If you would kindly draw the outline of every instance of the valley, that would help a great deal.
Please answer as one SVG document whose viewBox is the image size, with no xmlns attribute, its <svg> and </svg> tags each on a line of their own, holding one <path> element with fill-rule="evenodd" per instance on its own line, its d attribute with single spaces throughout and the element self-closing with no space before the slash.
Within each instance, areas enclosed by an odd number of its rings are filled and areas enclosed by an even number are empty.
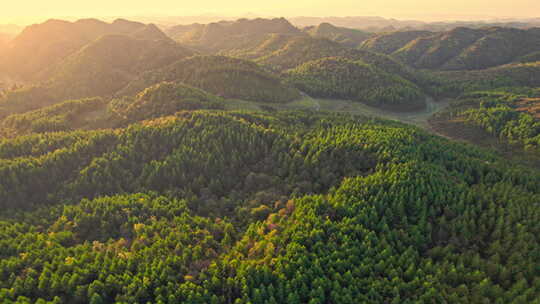
<svg viewBox="0 0 540 304">
<path fill-rule="evenodd" d="M 232 100 L 226 105 L 227 109 L 234 110 L 264 111 L 269 109 L 291 111 L 297 110 L 318 112 L 320 111 L 334 113 L 340 113 L 365 116 L 383 119 L 399 121 L 403 123 L 417 126 L 429 131 L 432 130 L 428 122 L 433 115 L 449 107 L 452 100 L 448 98 L 437 102 L 430 97 L 426 97 L 425 102 L 426 106 L 425 109 L 401 112 L 386 110 L 349 100 L 312 98 L 303 92 L 301 99 L 288 103 L 276 105 L 269 105 L 262 103 L 247 102 L 239 100 Z"/>
</svg>

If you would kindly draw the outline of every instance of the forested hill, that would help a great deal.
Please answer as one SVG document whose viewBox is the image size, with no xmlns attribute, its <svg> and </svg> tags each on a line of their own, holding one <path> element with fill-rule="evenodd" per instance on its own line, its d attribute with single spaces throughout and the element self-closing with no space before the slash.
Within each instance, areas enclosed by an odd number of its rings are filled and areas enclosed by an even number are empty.
<svg viewBox="0 0 540 304">
<path fill-rule="evenodd" d="M 154 40 L 134 38 L 123 35 L 110 35 L 103 36 L 67 58 L 58 65 L 50 69 L 46 78 L 50 80 L 50 84 L 65 97 L 72 98 L 109 95 L 113 94 L 144 72 L 164 67 L 177 61 L 194 55 L 193 51 L 180 46 L 171 40 L 165 39 Z"/>
<path fill-rule="evenodd" d="M 217 52 L 232 49 L 243 48 L 249 45 L 268 34 L 302 35 L 303 33 L 283 18 L 267 19 L 257 18 L 259 19 L 240 19 L 236 21 L 225 21 L 203 25 L 204 24 L 183 25 L 175 26 L 167 29 L 166 32 L 170 37 L 183 44 L 192 46 L 202 51 Z"/>
<path fill-rule="evenodd" d="M 4 96 L 0 96 L 0 117 L 14 113 L 21 113 L 70 99 L 89 97 L 109 97 L 138 77 L 141 73 L 163 67 L 194 54 L 192 51 L 180 46 L 170 39 L 158 40 L 147 40 L 134 38 L 124 35 L 107 35 L 99 38 L 63 60 L 42 73 L 44 78 L 49 80 L 34 85 L 30 84 L 18 89 L 7 92 Z"/>
<path fill-rule="evenodd" d="M 484 90 L 495 90 L 514 87 L 526 87 L 533 88 L 540 87 L 540 61 L 538 62 L 509 64 L 482 70 L 464 71 L 437 71 L 428 73 L 423 78 L 428 82 L 433 94 L 445 96 L 458 97 L 463 94 Z"/>
<path fill-rule="evenodd" d="M 395 58 L 414 67 L 424 69 L 463 70 L 485 69 L 521 60 L 523 57 L 540 51 L 540 29 L 534 28 L 525 30 L 510 28 L 493 27 L 489 28 L 475 29 L 460 27 L 447 32 L 438 33 L 414 32 L 409 32 L 382 34 L 367 41 L 362 45 L 363 49 L 391 54 Z"/>
<path fill-rule="evenodd" d="M 122 130 L 40 134 L 0 141 L 0 257 L 0 303 L 282 303 L 534 303 L 540 296 L 538 258 L 540 239 L 540 174 L 536 171 L 514 166 L 488 152 L 434 136 L 399 123 L 342 115 L 307 113 L 250 114 L 241 112 L 196 111 L 138 124 Z"/>
<path fill-rule="evenodd" d="M 300 98 L 300 93 L 292 87 L 286 84 L 276 75 L 267 71 L 257 64 L 253 62 L 245 60 L 223 56 L 194 56 L 174 63 L 161 69 L 145 73 L 131 82 L 116 95 L 132 95 L 150 86 L 163 81 L 182 82 L 202 89 L 222 97 L 273 103 L 285 103 Z"/>
<path fill-rule="evenodd" d="M 322 23 L 317 26 L 313 26 L 304 28 L 303 31 L 316 38 L 325 38 L 341 43 L 345 45 L 353 48 L 359 46 L 363 42 L 372 36 L 372 34 L 361 30 L 345 28 L 341 27 L 337 27 L 329 23 Z"/>
<path fill-rule="evenodd" d="M 17 114 L 13 114 L 0 121 L 0 137 L 13 138 L 22 135 L 53 132 L 115 128 L 125 127 L 133 123 L 149 119 L 170 115 L 183 110 L 214 109 L 224 109 L 226 104 L 225 100 L 209 93 L 180 83 L 163 82 L 147 88 L 133 96 L 126 96 L 110 100 L 106 98 L 87 98 L 76 100 L 69 100 L 35 110 Z"/>
<path fill-rule="evenodd" d="M 391 54 L 400 49 L 406 45 L 410 42 L 421 37 L 425 37 L 430 36 L 435 34 L 433 32 L 425 31 L 394 31 L 390 32 L 377 34 L 362 42 L 359 48 L 369 50 L 375 52 L 387 54 Z"/>
<path fill-rule="evenodd" d="M 252 60 L 273 70 L 282 71 L 295 68 L 304 63 L 329 57 L 343 57 L 352 60 L 362 60 L 367 63 L 372 64 L 383 70 L 400 76 L 410 80 L 414 80 L 416 76 L 413 70 L 401 63 L 384 54 L 351 48 L 337 42 L 324 38 L 315 38 L 307 36 L 302 36 L 280 35 L 276 34 L 267 36 L 268 38 L 261 43 L 251 48 L 233 50 L 225 52 L 231 56 L 244 58 Z"/>
<path fill-rule="evenodd" d="M 28 79 L 34 79 L 36 74 L 76 52 L 89 43 L 102 36 L 114 34 L 121 35 L 132 35 L 137 38 L 152 39 L 167 38 L 156 28 L 140 23 L 119 19 L 111 23 L 107 23 L 94 19 L 84 19 L 72 22 L 58 20 L 49 20 L 41 24 L 36 24 L 26 28 L 10 42 L 10 47 L 0 60 L 0 68 L 5 72 Z"/>
<path fill-rule="evenodd" d="M 459 28 L 444 32 L 405 31 L 373 34 L 326 24 L 302 30 L 282 18 L 231 21 L 169 28 L 165 33 L 156 26 L 122 20 L 107 23 L 91 19 L 69 22 L 54 20 L 28 27 L 5 47 L 0 62 L 0 132 L 0 304 L 188 303 L 193 304 L 513 303 L 540 303 L 540 171 L 524 159 L 525 167 L 513 160 L 524 154 L 540 157 L 540 73 L 538 29 L 483 28 L 479 29 Z M 497 149 L 485 149 L 433 135 L 428 130 L 457 139 L 463 130 L 473 130 Z M 369 116 L 365 113 L 414 123 L 426 129 Z"/>
<path fill-rule="evenodd" d="M 341 57 L 331 57 L 309 62 L 286 72 L 287 80 L 302 91 L 316 97 L 348 99 L 359 101 L 378 107 L 405 110 L 416 110 L 424 108 L 426 97 L 418 87 L 397 75 L 393 75 L 365 62 L 349 60 Z"/>
</svg>

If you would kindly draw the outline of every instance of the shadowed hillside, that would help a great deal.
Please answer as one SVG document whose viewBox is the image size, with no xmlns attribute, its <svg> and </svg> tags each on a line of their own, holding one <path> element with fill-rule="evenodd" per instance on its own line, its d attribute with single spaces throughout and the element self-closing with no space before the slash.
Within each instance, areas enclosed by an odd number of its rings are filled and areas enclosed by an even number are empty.
<svg viewBox="0 0 540 304">
<path fill-rule="evenodd" d="M 44 23 L 30 26 L 26 28 L 11 42 L 9 50 L 0 59 L 0 67 L 6 71 L 17 76 L 28 78 L 33 78 L 35 74 L 60 61 L 70 55 L 78 51 L 87 44 L 104 35 L 116 34 L 140 36 L 146 39 L 164 38 L 162 31 L 151 30 L 152 26 L 148 28 L 145 24 L 119 19 L 110 24 L 94 19 L 84 19 L 74 22 L 70 22 L 58 20 L 50 20 Z"/>
<path fill-rule="evenodd" d="M 196 56 L 191 58 L 184 59 L 162 69 L 144 74 L 118 93 L 118 95 L 132 95 L 152 85 L 163 81 L 182 82 L 225 98 L 235 98 L 254 101 L 269 102 L 288 102 L 300 97 L 299 92 L 293 88 L 286 85 L 276 76 L 264 70 L 254 62 L 222 56 Z"/>
<path fill-rule="evenodd" d="M 384 33 L 378 34 L 364 41 L 360 46 L 361 49 L 387 54 L 391 54 L 404 46 L 410 42 L 418 38 L 433 35 L 433 33 L 428 31 L 400 31 L 394 32 Z"/>
<path fill-rule="evenodd" d="M 183 110 L 220 109 L 224 109 L 224 100 L 214 95 L 201 90 L 179 83 L 163 82 L 146 89 L 134 97 L 125 97 L 118 99 L 112 101 L 109 107 L 111 112 L 117 117 L 116 125 L 126 124 L 143 120 L 171 115 L 179 111 Z"/>
<path fill-rule="evenodd" d="M 540 62 L 509 64 L 483 70 L 465 71 L 440 71 L 427 73 L 424 78 L 430 82 L 429 86 L 435 95 L 456 97 L 465 92 L 471 92 L 481 90 L 487 90 L 505 87 L 540 87 Z"/>
<path fill-rule="evenodd" d="M 321 23 L 320 25 L 308 27 L 303 29 L 303 31 L 316 38 L 326 38 L 340 43 L 345 45 L 349 47 L 356 47 L 366 40 L 372 36 L 372 34 L 360 30 L 341 27 L 337 27 L 329 23 Z"/>
<path fill-rule="evenodd" d="M 126 36 L 110 35 L 102 37 L 66 59 L 49 73 L 52 84 L 57 90 L 62 90 L 67 97 L 74 98 L 89 96 L 99 96 L 112 94 L 122 88 L 130 81 L 138 77 L 141 73 L 168 65 L 179 60 L 193 55 L 193 52 L 180 46 L 169 39 L 157 40 L 148 40 L 136 39 Z"/>
<path fill-rule="evenodd" d="M 351 99 L 379 107 L 406 110 L 414 110 L 425 107 L 425 97 L 419 88 L 412 83 L 398 76 L 387 73 L 373 66 L 360 61 L 354 61 L 338 57 L 332 57 L 309 62 L 286 72 L 288 81 L 311 96 L 329 98 Z"/>
<path fill-rule="evenodd" d="M 0 114 L 8 112 L 18 113 L 30 110 L 68 99 L 87 97 L 112 95 L 144 72 L 165 66 L 184 58 L 193 55 L 193 52 L 180 46 L 170 39 L 160 40 L 143 40 L 121 35 L 106 35 L 96 40 L 63 60 L 43 73 L 43 78 L 50 79 L 38 85 L 29 85 L 17 90 L 8 92 L 4 97 L 0 96 Z"/>
<path fill-rule="evenodd" d="M 163 82 L 148 88 L 134 96 L 127 96 L 111 100 L 106 98 L 90 98 L 75 100 L 70 100 L 24 113 L 11 115 L 0 121 L 0 137 L 6 137 L 11 138 L 28 134 L 37 133 L 59 132 L 126 127 L 130 124 L 144 120 L 171 115 L 179 111 L 189 111 L 205 109 L 224 109 L 225 101 L 219 97 L 198 89 L 183 84 Z"/>
<path fill-rule="evenodd" d="M 165 31 L 170 37 L 179 42 L 207 52 L 217 52 L 240 48 L 244 48 L 251 45 L 268 34 L 283 34 L 302 35 L 301 31 L 292 25 L 284 18 L 268 19 L 240 19 L 236 21 L 225 21 L 203 25 L 202 24 L 182 25 L 169 28 Z"/>
<path fill-rule="evenodd" d="M 451 31 L 415 39 L 393 53 L 394 57 L 416 68 L 452 70 L 470 70 L 487 68 L 509 63 L 523 56 L 540 51 L 540 33 L 538 29 L 523 30 L 508 28 L 499 28 L 498 27 L 479 29 L 458 28 Z"/>
<path fill-rule="evenodd" d="M 381 69 L 388 72 L 397 74 L 407 79 L 412 80 L 416 77 L 411 69 L 384 54 L 379 54 L 367 51 L 350 48 L 331 40 L 323 38 L 314 38 L 307 36 L 275 35 L 269 35 L 265 41 L 255 47 L 242 50 L 227 52 L 232 56 L 250 59 L 274 70 L 283 71 L 293 68 L 307 62 L 328 57 L 341 57 L 353 60 L 362 60 L 367 63 L 372 64 Z"/>
</svg>

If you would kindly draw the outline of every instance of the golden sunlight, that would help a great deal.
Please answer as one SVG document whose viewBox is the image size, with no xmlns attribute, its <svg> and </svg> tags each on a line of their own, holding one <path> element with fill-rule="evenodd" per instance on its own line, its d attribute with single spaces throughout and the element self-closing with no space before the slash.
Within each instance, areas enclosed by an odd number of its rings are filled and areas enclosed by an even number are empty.
<svg viewBox="0 0 540 304">
<path fill-rule="evenodd" d="M 38 1 L 34 0 L 21 0 L 17 1 L 5 1 L 0 12 L 0 23 L 27 23 L 53 17 L 62 18 L 132 16 L 148 16 L 157 15 L 180 16 L 210 14 L 225 16 L 241 16 L 248 13 L 277 16 L 365 16 L 369 15 L 399 18 L 413 18 L 425 20 L 472 19 L 512 17 L 536 17 L 540 11 L 540 1 L 532 0 L 517 0 L 513 1 L 499 0 L 464 0 L 442 1 L 422 0 L 412 1 L 392 0 L 370 1 L 346 0 L 298 0 L 294 1 L 286 0 L 277 0 L 269 2 L 242 0 L 221 1 L 217 0 L 201 0 L 194 2 L 171 0 L 137 1 L 119 0 L 115 1 L 105 0 L 83 1 L 61 0 Z"/>
</svg>

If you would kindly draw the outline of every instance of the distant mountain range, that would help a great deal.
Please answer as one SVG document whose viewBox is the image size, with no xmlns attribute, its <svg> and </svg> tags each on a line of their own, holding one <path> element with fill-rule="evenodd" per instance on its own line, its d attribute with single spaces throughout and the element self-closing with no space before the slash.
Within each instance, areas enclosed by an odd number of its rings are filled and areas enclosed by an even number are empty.
<svg viewBox="0 0 540 304">
<path fill-rule="evenodd" d="M 179 42 L 196 48 L 203 51 L 222 51 L 241 48 L 253 44 L 254 41 L 258 41 L 263 35 L 270 34 L 283 34 L 298 35 L 303 34 L 299 29 L 295 27 L 284 18 L 266 19 L 259 18 L 257 19 L 241 19 L 234 21 L 224 21 L 206 24 L 202 24 L 180 25 L 168 28 L 165 32 L 172 38 Z"/>
<path fill-rule="evenodd" d="M 538 74 L 538 65 L 533 63 L 540 60 L 540 28 L 520 29 L 508 27 L 457 28 L 441 32 L 423 30 L 376 33 L 326 23 L 300 28 L 284 18 L 264 19 L 244 19 L 205 24 L 177 25 L 162 30 L 156 25 L 119 19 L 109 23 L 94 19 L 85 19 L 73 22 L 53 20 L 27 27 L 12 40 L 0 41 L 0 70 L 4 88 L 11 88 L 15 78 L 27 84 L 22 90 L 11 90 L 5 97 L 4 113 L 23 112 L 71 98 L 122 96 L 133 95 L 161 82 L 184 83 L 222 97 L 262 102 L 283 103 L 301 97 L 297 89 L 314 96 L 354 99 L 377 106 L 398 106 L 402 109 L 421 106 L 424 95 L 457 94 L 465 89 L 459 78 L 470 79 L 478 88 L 501 82 L 501 77 L 519 79 L 519 84 L 528 85 Z M 460 75 L 439 73 L 445 71 L 460 71 Z M 329 83 L 336 83 L 328 88 L 323 85 Z M 433 87 L 443 88 L 433 92 Z M 381 18 L 372 18 L 373 23 Z"/>
<path fill-rule="evenodd" d="M 330 23 L 337 26 L 364 30 L 371 32 L 388 32 L 400 30 L 408 30 L 447 31 L 459 27 L 479 28 L 492 26 L 522 28 L 527 28 L 540 26 L 540 18 L 532 19 L 508 19 L 498 20 L 476 21 L 452 21 L 430 22 L 415 20 L 403 20 L 391 19 L 380 17 L 360 17 L 294 17 L 289 19 L 295 26 L 303 27 L 317 25 L 323 23 Z"/>
<path fill-rule="evenodd" d="M 488 68 L 516 61 L 534 61 L 540 49 L 540 28 L 533 28 L 525 30 L 512 28 L 491 27 L 478 29 L 460 27 L 446 32 L 435 33 L 423 31 L 401 32 L 387 33 L 375 36 L 367 40 L 361 45 L 362 49 L 388 54 L 412 67 L 424 69 L 460 70 L 471 70 Z"/>
<path fill-rule="evenodd" d="M 374 16 L 327 17 L 319 17 L 297 16 L 287 18 L 292 24 L 300 28 L 313 26 L 317 26 L 322 23 L 329 23 L 335 26 L 362 30 L 370 32 L 386 32 L 400 30 L 407 30 L 447 31 L 459 27 L 479 28 L 492 26 L 522 28 L 540 27 L 540 18 L 491 19 L 487 20 L 457 21 L 437 21 L 431 22 L 416 20 L 404 20 Z M 254 19 L 258 18 L 273 19 L 274 17 L 250 14 L 247 16 L 230 17 L 224 16 L 190 16 L 161 18 L 157 17 L 136 17 L 130 19 L 139 20 L 143 22 L 160 24 L 164 27 L 168 27 L 176 25 L 187 25 L 196 23 L 203 24 L 213 23 L 223 21 L 232 21 L 249 18 Z"/>
<path fill-rule="evenodd" d="M 133 38 L 152 39 L 169 39 L 156 26 L 119 19 L 109 23 L 94 19 L 85 19 L 72 22 L 57 20 L 49 20 L 43 23 L 30 26 L 26 28 L 10 42 L 9 46 L 0 59 L 0 69 L 14 75 L 24 78 L 33 78 L 45 69 L 50 67 L 72 54 L 78 51 L 84 46 L 102 36 L 111 34 L 128 35 Z"/>
</svg>

